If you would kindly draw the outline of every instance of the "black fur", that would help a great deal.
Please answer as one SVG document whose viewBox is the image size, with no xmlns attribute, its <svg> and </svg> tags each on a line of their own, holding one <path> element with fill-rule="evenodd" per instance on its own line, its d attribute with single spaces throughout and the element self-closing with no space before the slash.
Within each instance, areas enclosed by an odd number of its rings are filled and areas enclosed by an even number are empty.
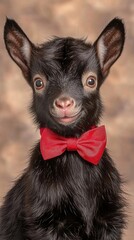
<svg viewBox="0 0 134 240">
<path fill-rule="evenodd" d="M 0 222 L 0 240 L 25 240 L 23 239 L 35 240 L 122 240 L 122 231 L 125 225 L 125 216 L 124 212 L 125 202 L 122 195 L 121 184 L 121 178 L 112 161 L 106 149 L 99 164 L 96 166 L 89 163 L 84 160 L 75 152 L 66 152 L 60 156 L 48 161 L 44 161 L 40 152 L 39 143 L 32 151 L 30 162 L 22 177 L 18 180 L 13 188 L 8 193 L 1 209 Z M 7 49 L 10 55 L 13 59 L 20 67 L 26 79 L 33 90 L 33 99 L 31 109 L 38 127 L 47 127 L 61 135 L 66 136 L 79 136 L 93 125 L 98 125 L 102 111 L 102 105 L 99 93 L 100 87 L 108 73 L 109 69 L 114 62 L 120 55 L 123 48 L 124 40 L 124 26 L 120 19 L 114 19 L 104 30 L 100 36 L 104 36 L 105 43 L 108 52 L 103 62 L 105 66 L 104 68 L 100 62 L 97 45 L 100 38 L 92 45 L 85 42 L 86 41 L 72 38 L 56 38 L 46 43 L 39 46 L 34 46 L 14 20 L 7 20 L 5 27 L 5 32 L 4 36 Z M 53 101 L 63 94 L 74 98 L 77 106 L 81 106 L 81 114 L 72 124 L 64 125 L 56 121 L 50 111 L 53 107 Z M 97 88 L 93 91 L 86 91 L 82 84 L 82 77 L 85 72 L 93 72 L 97 75 L 98 83 Z M 37 93 L 34 88 L 33 79 L 35 74 L 39 74 L 47 79 L 45 88 L 43 93 Z M 23 44 L 23 39 L 28 39 L 30 50 L 30 61 L 26 57 L 19 49 Z M 115 39 L 119 33 L 120 38 L 113 42 L 114 54 L 115 58 L 111 60 L 112 51 L 111 46 L 107 47 L 110 41 L 108 38 L 111 30 L 115 35 Z M 111 64 L 107 66 L 109 59 Z"/>
</svg>

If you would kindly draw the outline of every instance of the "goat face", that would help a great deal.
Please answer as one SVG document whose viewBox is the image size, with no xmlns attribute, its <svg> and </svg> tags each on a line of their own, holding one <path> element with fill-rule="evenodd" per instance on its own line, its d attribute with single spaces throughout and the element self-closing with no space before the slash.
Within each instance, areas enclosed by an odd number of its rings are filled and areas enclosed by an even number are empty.
<svg viewBox="0 0 134 240">
<path fill-rule="evenodd" d="M 82 40 L 71 38 L 55 38 L 48 42 L 38 46 L 36 46 L 32 43 L 14 20 L 6 20 L 4 36 L 6 46 L 9 53 L 12 58 L 18 65 L 21 69 L 24 76 L 33 90 L 33 99 L 31 108 L 37 122 L 39 123 L 40 127 L 47 127 L 63 135 L 71 136 L 72 135 L 78 135 L 87 130 L 90 126 L 98 124 L 102 110 L 102 106 L 99 91 L 101 85 L 108 74 L 110 68 L 120 55 L 122 51 L 125 37 L 124 26 L 121 20 L 115 18 L 106 27 L 93 45 L 89 44 Z"/>
<path fill-rule="evenodd" d="M 90 125 L 95 124 L 99 117 L 101 110 L 98 89 L 99 89 L 98 78 L 100 83 L 102 77 L 98 65 L 97 59 L 93 47 L 87 44 L 83 41 L 70 38 L 57 38 L 38 48 L 38 52 L 33 58 L 31 69 L 35 70 L 32 75 L 33 83 L 34 99 L 32 108 L 36 114 L 39 123 L 59 132 L 66 132 L 70 135 L 72 133 L 82 131 Z"/>
</svg>

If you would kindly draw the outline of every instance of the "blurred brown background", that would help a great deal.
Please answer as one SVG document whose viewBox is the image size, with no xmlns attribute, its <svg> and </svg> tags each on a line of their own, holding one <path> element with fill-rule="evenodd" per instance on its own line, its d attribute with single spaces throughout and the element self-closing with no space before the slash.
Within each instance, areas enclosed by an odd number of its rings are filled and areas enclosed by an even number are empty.
<svg viewBox="0 0 134 240">
<path fill-rule="evenodd" d="M 45 41 L 54 35 L 63 36 L 84 37 L 88 36 L 88 39 L 93 42 L 101 31 L 110 20 L 116 16 L 123 18 L 126 26 L 126 42 L 123 54 L 116 64 L 113 67 L 110 74 L 101 90 L 104 104 L 105 104 L 105 111 L 102 122 L 106 124 L 108 139 L 108 147 L 112 156 L 115 160 L 116 165 L 120 172 L 123 176 L 126 183 L 124 188 L 127 193 L 127 197 L 129 204 L 128 212 L 129 218 L 128 228 L 125 232 L 123 240 L 134 240 L 134 150 L 134 60 L 134 0 L 93 0 L 42 0 L 38 1 L 32 0 L 24 1 L 12 0 L 0 0 L 0 91 L 0 203 L 2 203 L 4 196 L 12 185 L 14 180 L 21 174 L 23 169 L 27 166 L 29 151 L 31 147 L 39 137 L 38 130 L 34 125 L 31 117 L 27 110 L 30 103 L 31 95 L 31 91 L 22 76 L 21 72 L 8 56 L 3 41 L 3 28 L 6 16 L 13 18 L 18 22 L 32 41 L 36 43 Z"/>
</svg>

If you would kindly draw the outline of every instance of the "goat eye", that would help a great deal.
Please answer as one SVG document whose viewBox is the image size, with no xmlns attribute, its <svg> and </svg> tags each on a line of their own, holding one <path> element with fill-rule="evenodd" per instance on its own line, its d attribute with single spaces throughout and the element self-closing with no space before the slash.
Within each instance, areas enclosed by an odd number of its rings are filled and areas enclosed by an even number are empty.
<svg viewBox="0 0 134 240">
<path fill-rule="evenodd" d="M 42 79 L 39 78 L 35 79 L 34 84 L 34 85 L 36 89 L 36 90 L 40 90 L 40 89 L 44 88 L 44 83 Z"/>
<path fill-rule="evenodd" d="M 89 76 L 86 81 L 86 85 L 91 88 L 94 88 L 96 85 L 96 78 L 93 76 Z"/>
</svg>

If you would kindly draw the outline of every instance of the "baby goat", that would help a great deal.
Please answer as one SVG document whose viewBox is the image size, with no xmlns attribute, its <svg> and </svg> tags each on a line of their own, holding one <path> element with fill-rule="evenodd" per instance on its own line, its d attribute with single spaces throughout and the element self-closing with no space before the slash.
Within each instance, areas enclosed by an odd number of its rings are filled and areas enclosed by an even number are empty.
<svg viewBox="0 0 134 240">
<path fill-rule="evenodd" d="M 102 112 L 102 104 L 99 93 L 100 87 L 107 76 L 112 65 L 119 57 L 123 48 L 125 37 L 124 25 L 120 19 L 115 18 L 107 25 L 93 45 L 82 40 L 69 37 L 65 38 L 57 38 L 37 46 L 33 44 L 15 21 L 7 19 L 4 31 L 4 38 L 7 50 L 11 57 L 21 69 L 24 76 L 33 91 L 33 98 L 31 110 L 40 129 L 41 136 L 41 140 L 33 150 L 29 165 L 22 176 L 8 193 L 1 209 L 0 224 L 0 240 L 93 240 L 122 240 L 122 231 L 125 225 L 125 216 L 124 211 L 125 203 L 122 194 L 120 176 L 113 163 L 105 147 L 106 143 L 106 135 L 104 126 L 98 126 Z"/>
</svg>

